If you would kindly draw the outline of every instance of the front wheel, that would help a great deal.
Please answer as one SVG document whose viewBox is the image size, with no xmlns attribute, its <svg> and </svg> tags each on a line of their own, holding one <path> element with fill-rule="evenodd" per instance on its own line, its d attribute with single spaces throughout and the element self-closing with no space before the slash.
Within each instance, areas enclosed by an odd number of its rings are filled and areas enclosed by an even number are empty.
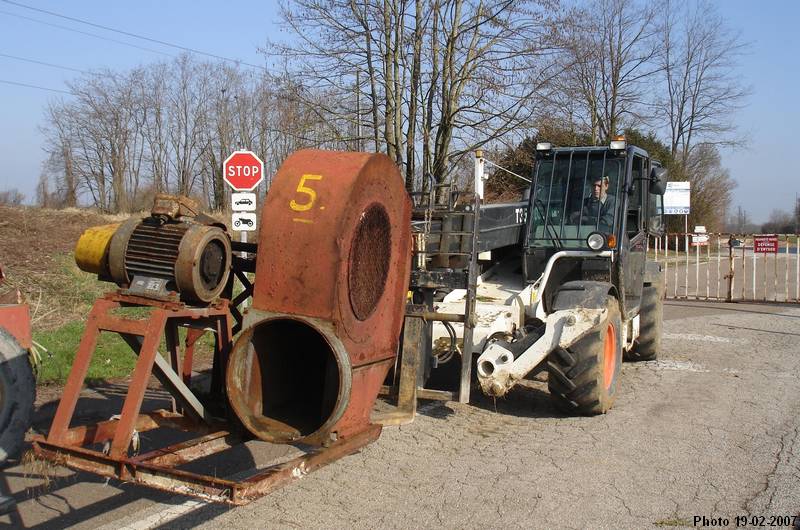
<svg viewBox="0 0 800 530">
<path fill-rule="evenodd" d="M 618 302 L 614 297 L 608 296 L 606 302 L 606 315 L 600 324 L 586 336 L 576 342 L 567 349 L 558 348 L 551 353 L 547 363 L 548 377 L 548 388 L 552 397 L 560 408 L 570 413 L 576 414 L 593 415 L 605 413 L 611 408 L 615 399 L 616 389 L 622 362 L 621 319 Z"/>
<path fill-rule="evenodd" d="M 25 433 L 31 425 L 35 396 L 35 380 L 27 353 L 11 335 L 4 330 L 0 328 L 0 468 L 4 466 L 8 460 L 17 457 L 23 445 Z"/>
</svg>

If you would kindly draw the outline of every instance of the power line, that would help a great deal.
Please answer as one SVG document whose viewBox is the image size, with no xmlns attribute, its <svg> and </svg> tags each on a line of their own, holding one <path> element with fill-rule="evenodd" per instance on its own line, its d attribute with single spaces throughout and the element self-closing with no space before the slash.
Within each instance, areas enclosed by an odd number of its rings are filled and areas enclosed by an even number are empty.
<svg viewBox="0 0 800 530">
<path fill-rule="evenodd" d="M 36 60 L 2 53 L 0 53 L 0 57 L 4 57 L 12 59 L 46 66 L 81 73 L 86 74 L 90 74 L 91 72 L 84 70 L 79 69 L 56 64 Z"/>
<path fill-rule="evenodd" d="M 144 40 L 196 54 L 203 55 L 224 61 L 267 71 L 265 67 L 218 55 L 183 46 L 152 38 L 130 32 L 91 22 L 78 18 L 31 6 L 10 0 L 1 0 L 5 3 L 68 20 L 105 30 Z"/>
<path fill-rule="evenodd" d="M 10 16 L 35 22 L 41 24 L 60 29 L 73 32 L 111 42 L 162 55 L 169 57 L 175 57 L 172 54 L 157 50 L 141 46 L 131 43 L 76 29 L 44 21 L 34 18 L 2 10 L 0 10 L 0 14 L 4 14 Z"/>
<path fill-rule="evenodd" d="M 69 95 L 77 95 L 72 92 L 35 85 L 7 80 L 0 79 L 0 83 L 3 83 L 23 87 L 31 88 L 48 91 L 66 94 Z"/>
</svg>

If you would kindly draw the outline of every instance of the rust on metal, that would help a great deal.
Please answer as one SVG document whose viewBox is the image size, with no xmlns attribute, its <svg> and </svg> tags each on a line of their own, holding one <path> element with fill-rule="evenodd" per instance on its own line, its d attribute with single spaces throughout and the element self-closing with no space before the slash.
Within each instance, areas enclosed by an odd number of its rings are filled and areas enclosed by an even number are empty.
<svg viewBox="0 0 800 530">
<path fill-rule="evenodd" d="M 371 315 L 384 291 L 389 268 L 391 241 L 391 228 L 389 219 L 384 208 L 379 204 L 373 204 L 366 209 L 358 223 L 351 248 L 349 259 L 348 285 L 351 307 L 356 317 L 363 321 Z"/>
<path fill-rule="evenodd" d="M 134 217 L 120 224 L 88 228 L 77 242 L 75 253 L 76 262 L 82 270 L 98 274 L 99 279 L 114 282 L 123 289 L 122 293 L 170 301 L 180 300 L 202 304 L 212 303 L 225 292 L 232 265 L 232 244 L 224 226 L 205 214 L 200 213 L 198 204 L 193 199 L 158 194 L 150 215 Z"/>
<path fill-rule="evenodd" d="M 339 440 L 328 447 L 312 450 L 305 454 L 256 472 L 251 476 L 237 481 L 185 471 L 174 466 L 234 447 L 240 440 L 226 431 L 215 432 L 203 437 L 136 457 L 113 457 L 101 452 L 70 445 L 53 444 L 40 435 L 33 438 L 33 449 L 38 456 L 73 469 L 140 484 L 166 491 L 237 505 L 245 504 L 342 457 L 354 452 L 377 439 L 380 433 L 380 426 L 372 425 L 354 436 Z"/>
<path fill-rule="evenodd" d="M 126 288 L 98 299 L 92 309 L 48 436 L 33 437 L 35 454 L 71 468 L 214 501 L 243 504 L 373 442 L 382 430 L 370 417 L 379 389 L 395 359 L 404 315 L 411 257 L 410 202 L 397 167 L 386 155 L 301 151 L 289 157 L 276 175 L 262 213 L 257 260 L 229 259 L 221 268 L 234 271 L 246 290 L 234 297 L 232 277 L 221 281 L 217 265 L 231 255 L 232 243 L 217 224 L 197 216 L 197 222 L 174 222 L 197 213 L 195 206 L 168 198 L 155 205 L 150 220 L 134 219 L 121 225 L 108 244 L 107 274 L 125 287 L 137 277 L 170 279 L 188 299 Z M 101 332 L 118 333 L 138 357 L 119 417 L 85 426 L 70 425 Z M 242 446 L 253 435 L 271 442 L 301 442 L 307 453 L 236 481 L 187 471 L 179 466 Z M 215 334 L 209 399 L 202 401 L 191 388 L 195 344 L 207 330 Z M 130 455 L 133 434 L 163 428 L 195 433 L 196 437 L 163 447 L 148 447 L 142 455 Z M 155 375 L 173 397 L 173 411 L 141 412 L 149 376 Z M 413 417 L 415 384 L 420 359 L 411 356 L 403 362 L 415 366 L 402 385 L 404 418 Z M 147 307 L 145 318 L 127 318 L 116 310 L 126 307 Z M 253 304 L 248 311 L 240 312 L 239 305 L 252 294 Z M 168 349 L 163 357 L 157 352 L 162 336 Z M 244 272 L 254 270 L 257 281 L 251 283 Z M 418 327 L 410 326 L 407 333 L 419 335 Z M 187 330 L 182 345 L 179 327 Z M 105 442 L 107 452 L 95 449 Z M 234 414 L 248 430 L 242 430 Z"/>
<path fill-rule="evenodd" d="M 16 340 L 23 349 L 29 349 L 32 345 L 32 336 L 29 313 L 29 306 L 26 304 L 20 304 L 14 303 L 9 305 L 0 305 L 0 326 L 9 332 Z M 15 296 L 15 300 L 19 300 L 19 296 Z"/>
<path fill-rule="evenodd" d="M 180 322 L 195 322 L 199 327 L 218 326 L 229 332 L 232 318 L 225 302 L 215 307 L 191 308 L 176 304 L 165 310 L 163 302 L 145 300 L 151 310 L 147 319 L 135 320 L 115 315 L 114 310 L 127 305 L 135 305 L 123 295 L 113 295 L 96 301 L 87 319 L 87 323 L 58 407 L 47 438 L 48 443 L 69 445 L 74 444 L 75 433 L 69 427 L 100 333 L 106 331 L 118 333 L 133 346 L 138 358 L 124 403 L 119 422 L 113 423 L 112 454 L 118 457 L 127 451 L 131 437 L 140 417 L 139 413 L 149 377 L 160 358 L 157 349 L 162 335 L 176 320 Z M 112 423 L 98 425 L 93 436 L 97 436 L 97 429 L 104 438 L 104 430 L 112 429 Z M 225 333 L 226 340 L 230 342 L 230 335 Z M 139 336 L 138 340 L 130 339 Z"/>
<path fill-rule="evenodd" d="M 262 213 L 252 308 L 231 353 L 226 385 L 231 403 L 239 419 L 256 437 L 273 442 L 300 441 L 321 445 L 362 431 L 369 426 L 369 416 L 380 387 L 396 355 L 403 317 L 410 270 L 411 248 L 410 220 L 411 204 L 397 166 L 386 155 L 305 150 L 294 153 L 283 163 L 272 183 Z"/>
</svg>

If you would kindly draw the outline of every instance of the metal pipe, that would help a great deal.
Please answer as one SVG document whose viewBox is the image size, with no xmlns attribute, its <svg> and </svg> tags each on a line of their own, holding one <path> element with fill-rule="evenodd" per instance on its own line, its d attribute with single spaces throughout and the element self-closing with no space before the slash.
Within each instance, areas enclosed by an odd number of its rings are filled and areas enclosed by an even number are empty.
<svg viewBox="0 0 800 530">
<path fill-rule="evenodd" d="M 707 251 L 706 276 L 706 294 L 705 299 L 708 300 L 710 296 L 710 269 L 711 257 L 710 250 L 711 250 L 710 235 L 706 245 Z"/>
<path fill-rule="evenodd" d="M 756 292 L 757 260 L 757 255 L 755 251 L 755 240 L 754 238 L 753 249 L 753 265 L 752 284 L 752 288 L 753 300 L 756 300 L 757 297 Z"/>
<path fill-rule="evenodd" d="M 741 299 L 744 300 L 746 299 L 746 286 L 747 282 L 746 261 L 746 256 L 745 258 L 746 250 L 746 238 L 743 238 L 742 243 L 742 294 Z"/>
<path fill-rule="evenodd" d="M 720 270 L 721 252 L 720 233 L 717 236 L 717 264 L 716 287 L 716 299 L 719 300 L 720 298 Z"/>
<path fill-rule="evenodd" d="M 789 303 L 789 260 L 790 262 L 789 256 L 790 244 L 789 237 L 787 234 L 786 239 L 786 260 L 785 267 L 785 294 L 784 301 Z"/>
<path fill-rule="evenodd" d="M 687 231 L 684 233 L 685 243 L 685 299 L 689 299 L 689 272 L 690 262 L 688 226 L 685 227 Z"/>
<path fill-rule="evenodd" d="M 420 313 L 414 313 L 406 316 L 411 316 L 420 317 L 428 321 L 450 322 L 455 323 L 465 323 L 465 315 L 461 314 L 453 313 L 427 312 L 422 312 Z"/>
<path fill-rule="evenodd" d="M 665 296 L 668 292 L 668 281 L 669 277 L 668 273 L 669 261 L 669 243 L 668 236 L 665 232 L 664 236 L 664 252 L 665 266 L 664 270 L 665 286 L 664 288 Z"/>
<path fill-rule="evenodd" d="M 678 299 L 678 270 L 679 252 L 678 239 L 678 235 L 676 232 L 675 237 L 675 254 L 676 258 L 675 271 L 674 294 L 673 298 Z"/>
<path fill-rule="evenodd" d="M 698 300 L 700 291 L 699 281 L 700 273 L 699 275 L 700 263 L 700 251 L 699 236 L 698 238 L 698 242 L 696 246 L 696 273 L 695 278 L 696 282 L 695 289 L 695 299 Z"/>
</svg>

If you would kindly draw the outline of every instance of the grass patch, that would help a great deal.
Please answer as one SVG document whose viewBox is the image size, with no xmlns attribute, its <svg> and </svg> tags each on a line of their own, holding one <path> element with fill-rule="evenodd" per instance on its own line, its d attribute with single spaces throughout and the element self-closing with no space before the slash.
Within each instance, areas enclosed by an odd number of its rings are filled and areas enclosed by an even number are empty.
<svg viewBox="0 0 800 530">
<path fill-rule="evenodd" d="M 19 279 L 19 286 L 26 293 L 31 309 L 32 323 L 34 330 L 52 330 L 57 329 L 75 320 L 84 319 L 95 300 L 114 288 L 113 284 L 99 281 L 96 275 L 84 272 L 78 269 L 71 254 L 62 254 L 52 257 L 53 265 L 45 272 L 34 273 L 29 277 Z"/>
<path fill-rule="evenodd" d="M 39 384 L 62 384 L 66 381 L 73 363 L 84 329 L 84 322 L 74 321 L 53 330 L 34 333 L 34 339 L 48 349 L 51 356 L 44 355 L 39 371 L 38 380 Z M 132 373 L 137 357 L 119 335 L 110 333 L 101 333 L 99 337 L 97 347 L 91 361 L 87 375 L 87 381 L 102 381 L 127 377 Z"/>
<path fill-rule="evenodd" d="M 86 324 L 81 321 L 73 321 L 53 330 L 34 332 L 34 339 L 48 349 L 49 355 L 45 354 L 39 367 L 37 380 L 39 384 L 64 384 L 70 372 Z M 104 332 L 99 335 L 97 346 L 91 360 L 86 379 L 88 384 L 127 378 L 131 375 L 136 364 L 137 356 L 117 333 Z M 205 333 L 196 344 L 194 353 L 195 367 L 204 363 L 209 364 L 213 353 L 215 338 L 214 333 Z M 179 343 L 183 346 L 186 336 L 186 329 L 179 328 Z M 166 353 L 166 346 L 162 335 L 159 352 Z M 136 307 L 131 310 L 145 310 L 150 309 Z M 142 311 L 134 311 L 135 314 Z"/>
</svg>

